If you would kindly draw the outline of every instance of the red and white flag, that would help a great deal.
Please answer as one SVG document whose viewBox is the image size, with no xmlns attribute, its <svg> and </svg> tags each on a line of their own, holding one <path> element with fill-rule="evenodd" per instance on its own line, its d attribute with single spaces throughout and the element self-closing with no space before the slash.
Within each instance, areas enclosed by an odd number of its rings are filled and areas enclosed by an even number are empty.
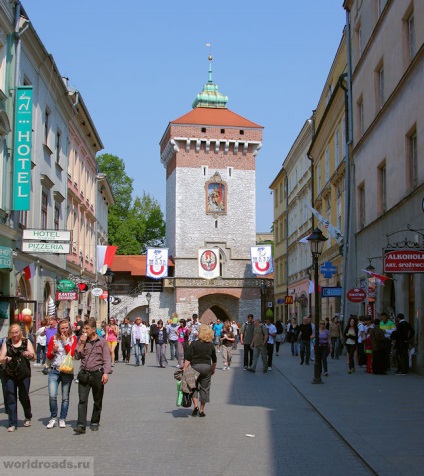
<svg viewBox="0 0 424 476">
<path fill-rule="evenodd" d="M 118 246 L 107 246 L 97 245 L 97 271 L 102 274 L 106 274 L 107 269 L 112 267 L 113 260 L 117 250 Z"/>
<path fill-rule="evenodd" d="M 362 269 L 364 272 L 376 278 L 376 283 L 384 286 L 386 280 L 391 279 L 390 277 L 382 275 L 366 270 Z"/>
<path fill-rule="evenodd" d="M 35 277 L 35 263 L 31 263 L 31 264 L 25 267 L 22 271 L 24 275 L 23 277 L 27 280 L 31 279 L 34 275 Z"/>
</svg>

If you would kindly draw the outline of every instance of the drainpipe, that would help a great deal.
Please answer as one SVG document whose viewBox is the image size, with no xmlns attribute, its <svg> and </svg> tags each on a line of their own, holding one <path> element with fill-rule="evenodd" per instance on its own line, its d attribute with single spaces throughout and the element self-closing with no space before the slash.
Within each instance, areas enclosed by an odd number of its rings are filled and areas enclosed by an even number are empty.
<svg viewBox="0 0 424 476">
<path fill-rule="evenodd" d="M 285 185 L 286 203 L 286 223 L 285 227 L 286 239 L 286 296 L 288 296 L 288 290 L 289 292 L 288 285 L 289 267 L 288 252 L 288 246 L 289 242 L 288 237 L 288 227 L 289 219 L 288 221 L 289 215 L 289 210 L 288 206 L 289 202 L 288 193 L 288 177 L 287 172 L 286 170 L 285 182 L 284 187 Z M 286 325 L 289 321 L 289 317 L 288 306 L 286 309 L 287 314 L 286 317 L 287 318 Z M 286 305 L 289 306 L 289 304 Z"/>
<path fill-rule="evenodd" d="M 314 159 L 308 151 L 307 156 L 311 163 L 311 205 L 314 209 Z M 310 121 L 312 129 L 312 142 L 315 136 L 315 110 L 313 110 L 312 115 Z M 313 261 L 311 265 L 308 269 L 309 280 L 312 281 L 311 270 L 314 265 Z M 309 315 L 313 316 L 312 315 L 312 303 L 309 297 Z M 315 228 L 315 217 L 312 213 L 312 230 L 316 229 Z M 314 292 L 318 292 L 318 290 L 314 288 Z"/>
<path fill-rule="evenodd" d="M 342 75 L 339 79 L 340 85 L 345 92 L 346 142 L 345 146 L 346 150 L 345 160 L 346 165 L 345 188 L 346 186 L 345 201 L 344 232 L 343 255 L 343 279 L 342 294 L 340 314 L 340 319 L 341 323 L 347 313 L 347 308 L 346 293 L 349 287 L 350 283 L 348 283 L 349 276 L 356 276 L 356 267 L 349 265 L 351 269 L 347 274 L 348 253 L 353 257 L 353 250 L 350 245 L 351 239 L 351 206 L 352 198 L 351 175 L 350 171 L 351 165 L 350 154 L 353 141 L 353 127 L 352 94 L 352 68 L 351 45 L 350 11 L 346 8 L 346 38 L 347 58 L 347 89 L 344 85 L 344 81 L 346 75 Z"/>
</svg>

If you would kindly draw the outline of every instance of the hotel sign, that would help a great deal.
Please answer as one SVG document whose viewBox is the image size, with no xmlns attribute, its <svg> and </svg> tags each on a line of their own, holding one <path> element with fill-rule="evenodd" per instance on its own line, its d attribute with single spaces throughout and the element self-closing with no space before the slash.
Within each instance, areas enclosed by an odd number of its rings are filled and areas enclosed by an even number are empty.
<svg viewBox="0 0 424 476">
<path fill-rule="evenodd" d="M 71 231 L 63 230 L 42 230 L 28 229 L 24 229 L 22 238 L 25 240 L 53 241 L 61 241 L 70 242 L 71 238 Z"/>
<path fill-rule="evenodd" d="M 13 190 L 13 210 L 26 211 L 30 210 L 31 172 L 32 131 L 32 97 L 33 95 L 32 86 L 20 86 L 16 88 L 14 128 L 15 129 L 14 140 Z"/>
</svg>

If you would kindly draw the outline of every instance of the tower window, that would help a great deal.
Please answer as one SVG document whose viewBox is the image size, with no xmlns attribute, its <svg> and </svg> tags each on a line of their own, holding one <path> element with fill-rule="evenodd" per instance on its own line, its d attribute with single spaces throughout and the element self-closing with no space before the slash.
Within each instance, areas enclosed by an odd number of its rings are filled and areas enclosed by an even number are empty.
<svg viewBox="0 0 424 476">
<path fill-rule="evenodd" d="M 225 133 L 225 129 L 221 129 L 220 131 L 222 135 L 223 134 Z"/>
<path fill-rule="evenodd" d="M 244 135 L 244 130 L 241 130 L 239 131 L 240 135 Z"/>
<path fill-rule="evenodd" d="M 215 220 L 215 228 L 218 228 L 218 220 Z"/>
<path fill-rule="evenodd" d="M 202 133 L 206 133 L 206 128 L 204 127 L 202 127 L 201 130 Z"/>
</svg>

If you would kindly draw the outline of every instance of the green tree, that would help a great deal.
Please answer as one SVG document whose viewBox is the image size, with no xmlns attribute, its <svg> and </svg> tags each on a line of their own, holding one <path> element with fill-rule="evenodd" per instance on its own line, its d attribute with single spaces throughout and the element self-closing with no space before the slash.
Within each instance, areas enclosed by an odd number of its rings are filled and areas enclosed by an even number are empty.
<svg viewBox="0 0 424 476">
<path fill-rule="evenodd" d="M 158 201 L 144 192 L 141 198 L 137 196 L 132 200 L 133 186 L 133 180 L 126 175 L 124 161 L 116 156 L 109 154 L 104 154 L 97 157 L 99 172 L 106 174 L 114 196 L 115 204 L 109 207 L 108 224 L 108 236 L 109 244 L 118 246 L 117 254 L 126 255 L 145 253 L 147 247 L 164 245 L 165 223 Z"/>
</svg>

